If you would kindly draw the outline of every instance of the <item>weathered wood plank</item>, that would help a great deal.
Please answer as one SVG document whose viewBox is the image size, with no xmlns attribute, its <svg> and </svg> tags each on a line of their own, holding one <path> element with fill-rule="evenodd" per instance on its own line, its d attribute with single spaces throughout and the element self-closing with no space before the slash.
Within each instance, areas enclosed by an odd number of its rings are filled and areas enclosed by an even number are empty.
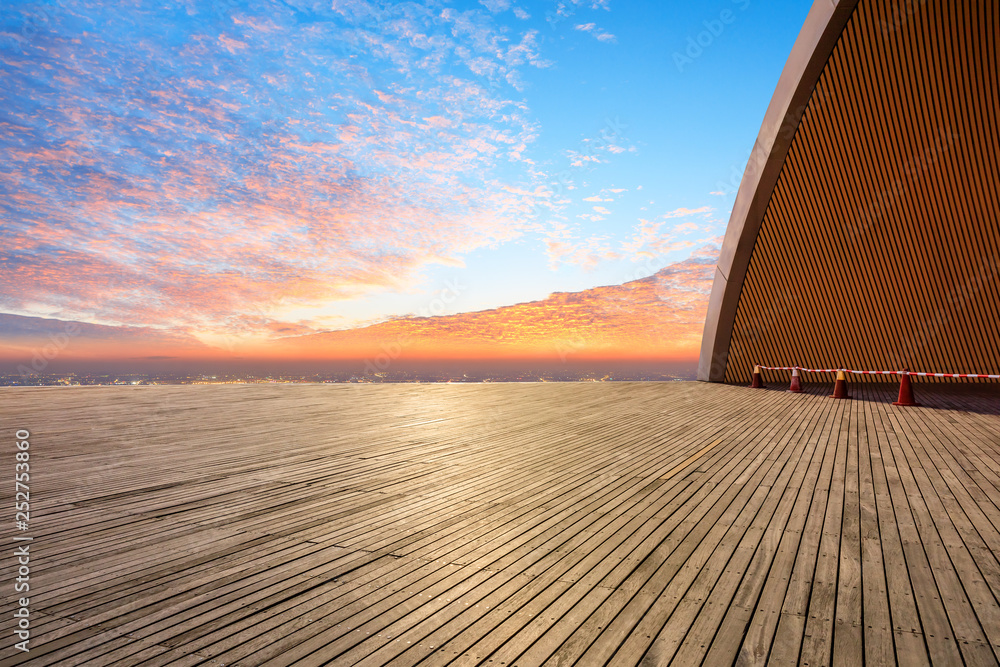
<svg viewBox="0 0 1000 667">
<path fill-rule="evenodd" d="M 29 656 L 0 652 L 0 665 L 319 665 L 742 664 L 998 664 L 1000 644 L 1000 396 L 974 387 L 918 387 L 923 409 L 893 408 L 894 386 L 856 386 L 853 401 L 832 401 L 825 387 L 811 386 L 804 395 L 693 383 L 570 384 L 84 388 L 0 391 L 0 418 L 32 429 L 32 564 L 33 646 Z M 13 632 L 15 598 L 0 590 L 0 634 Z M 12 490 L 0 487 L 0 500 L 12 500 Z"/>
</svg>

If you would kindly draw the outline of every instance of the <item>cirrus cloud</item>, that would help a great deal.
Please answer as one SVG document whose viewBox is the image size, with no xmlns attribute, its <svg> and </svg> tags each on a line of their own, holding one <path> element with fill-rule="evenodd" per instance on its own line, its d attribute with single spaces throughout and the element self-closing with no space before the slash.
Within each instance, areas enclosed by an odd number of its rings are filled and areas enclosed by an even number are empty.
<svg viewBox="0 0 1000 667">
<path fill-rule="evenodd" d="M 3 57 L 5 120 L 0 134 L 1 308 L 6 311 L 112 323 L 223 332 L 242 313 L 280 301 L 307 307 L 376 292 L 418 280 L 434 264 L 461 264 L 462 254 L 515 239 L 531 227 L 540 191 L 530 175 L 511 179 L 508 165 L 525 165 L 523 154 L 539 132 L 517 91 L 522 67 L 545 67 L 534 31 L 513 32 L 492 22 L 486 10 L 457 11 L 441 2 L 383 6 L 361 0 L 339 1 L 327 8 L 275 1 L 235 9 L 208 3 L 175 7 L 144 1 L 122 6 L 65 1 L 19 57 Z M 95 35 L 90 23 L 108 26 Z M 158 31 L 136 29 L 156 23 Z"/>
</svg>

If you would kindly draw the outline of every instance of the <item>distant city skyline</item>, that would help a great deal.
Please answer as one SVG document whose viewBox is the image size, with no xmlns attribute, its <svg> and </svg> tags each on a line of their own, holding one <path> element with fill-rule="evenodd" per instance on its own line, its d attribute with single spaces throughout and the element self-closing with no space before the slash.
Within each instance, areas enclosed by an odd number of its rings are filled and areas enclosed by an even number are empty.
<svg viewBox="0 0 1000 667">
<path fill-rule="evenodd" d="M 7 3 L 0 26 L 5 131 L 1 135 L 0 359 L 7 371 L 49 372 L 54 364 L 285 361 L 428 362 L 433 360 L 564 363 L 593 360 L 690 364 L 697 357 L 716 256 L 739 181 L 772 91 L 811 3 L 738 0 L 699 3 L 592 0 L 387 3 L 347 0 L 324 4 L 295 1 L 118 4 L 56 0 L 47 4 Z"/>
</svg>

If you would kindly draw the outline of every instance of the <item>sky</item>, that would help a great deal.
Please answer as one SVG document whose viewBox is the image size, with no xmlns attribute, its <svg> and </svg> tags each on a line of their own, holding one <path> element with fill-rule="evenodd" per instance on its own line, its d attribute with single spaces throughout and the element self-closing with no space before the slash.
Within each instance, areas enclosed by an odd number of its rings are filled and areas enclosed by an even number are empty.
<svg viewBox="0 0 1000 667">
<path fill-rule="evenodd" d="M 225 0 L 80 2 L 5 2 L 0 12 L 0 359 L 10 368 L 52 359 L 366 359 L 390 349 L 419 359 L 494 358 L 697 359 L 715 259 L 745 165 L 782 69 L 809 8 L 808 1 L 440 0 L 395 3 L 369 0 Z"/>
</svg>

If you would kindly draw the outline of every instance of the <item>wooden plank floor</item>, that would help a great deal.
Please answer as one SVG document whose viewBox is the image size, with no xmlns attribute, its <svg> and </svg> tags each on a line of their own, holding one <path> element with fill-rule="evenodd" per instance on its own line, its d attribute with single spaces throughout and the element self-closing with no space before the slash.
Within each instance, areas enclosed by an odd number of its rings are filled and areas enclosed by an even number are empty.
<svg viewBox="0 0 1000 667">
<path fill-rule="evenodd" d="M 585 384 L 180 386 L 7 389 L 0 391 L 0 421 L 7 432 L 1 460 L 12 478 L 15 429 L 31 429 L 31 503 L 31 556 L 31 652 L 14 651 L 14 516 L 5 521 L 0 566 L 0 665 L 518 665 L 1000 665 L 1000 392 L 997 385 L 915 387 L 924 408 L 893 408 L 895 387 L 851 385 L 856 401 L 830 400 L 828 387 L 813 386 L 806 394 L 678 382 Z M 3 506 L 13 507 L 12 481 L 0 488 Z"/>
</svg>

